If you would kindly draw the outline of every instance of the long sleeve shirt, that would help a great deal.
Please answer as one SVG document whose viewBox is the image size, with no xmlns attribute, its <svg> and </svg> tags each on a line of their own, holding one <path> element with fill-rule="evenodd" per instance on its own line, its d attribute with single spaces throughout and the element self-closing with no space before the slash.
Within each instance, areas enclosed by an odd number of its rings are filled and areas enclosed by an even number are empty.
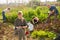
<svg viewBox="0 0 60 40">
<path fill-rule="evenodd" d="M 25 19 L 24 18 L 22 23 L 22 20 L 17 18 L 14 23 L 15 27 L 23 26 L 27 26 L 27 23 Z"/>
</svg>

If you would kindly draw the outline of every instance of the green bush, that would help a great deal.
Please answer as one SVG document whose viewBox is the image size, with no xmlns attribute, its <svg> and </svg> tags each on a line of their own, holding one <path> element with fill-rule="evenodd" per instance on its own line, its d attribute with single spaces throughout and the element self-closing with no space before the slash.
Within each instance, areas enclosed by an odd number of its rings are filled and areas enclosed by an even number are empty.
<svg viewBox="0 0 60 40">
<path fill-rule="evenodd" d="M 41 7 L 37 7 L 36 9 L 30 8 L 25 9 L 21 9 L 23 11 L 24 17 L 27 21 L 29 21 L 35 16 L 37 16 L 40 20 L 41 22 L 45 21 L 45 20 L 48 16 L 48 11 L 49 11 L 47 7 L 43 6 Z M 12 24 L 17 17 L 17 13 L 20 9 L 14 8 L 16 9 L 12 9 L 11 12 L 11 16 L 9 15 L 6 16 L 8 21 L 11 23 L 12 21 Z M 58 19 L 60 19 L 60 13 L 59 11 Z M 58 10 L 60 10 L 59 6 L 58 8 L 57 6 Z"/>
<path fill-rule="evenodd" d="M 39 7 L 37 7 L 36 10 L 37 15 L 41 16 L 40 15 L 41 12 L 39 12 L 43 9 Z"/>
<path fill-rule="evenodd" d="M 7 22 L 14 23 L 14 22 L 17 17 L 17 13 L 15 12 L 11 12 L 13 13 L 9 15 L 7 14 L 6 13 Z"/>
<path fill-rule="evenodd" d="M 46 38 L 55 39 L 56 38 L 56 34 L 54 32 L 44 31 L 43 30 L 37 31 L 36 30 L 32 32 L 31 37 L 34 38 Z"/>
</svg>

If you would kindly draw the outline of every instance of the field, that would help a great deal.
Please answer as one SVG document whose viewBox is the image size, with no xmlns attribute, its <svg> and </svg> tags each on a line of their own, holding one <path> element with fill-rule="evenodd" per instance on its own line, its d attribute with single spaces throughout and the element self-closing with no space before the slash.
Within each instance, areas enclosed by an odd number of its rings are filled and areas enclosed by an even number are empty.
<svg viewBox="0 0 60 40">
<path fill-rule="evenodd" d="M 12 23 L 13 23 L 17 16 L 18 12 L 19 11 L 23 11 L 24 17 L 27 21 L 31 21 L 31 19 L 35 16 L 37 16 L 40 20 L 41 22 L 45 21 L 45 20 L 48 16 L 48 11 L 49 11 L 47 7 L 43 6 L 39 7 L 33 8 L 21 7 L 22 8 L 18 7 L 14 8 L 12 6 L 10 13 L 6 13 L 7 20 Z M 1 14 L 2 10 L 4 9 L 0 8 L 0 12 L 1 10 L 0 14 L 0 18 L 2 15 Z M 60 19 L 60 15 L 59 15 L 58 14 L 58 19 Z M 60 9 L 59 7 L 58 7 L 57 8 L 59 11 Z M 60 11 L 59 13 L 60 14 Z M 53 17 L 52 18 L 53 20 Z"/>
<path fill-rule="evenodd" d="M 48 16 L 48 12 L 49 11 L 48 8 L 46 6 L 39 6 L 35 8 L 30 8 L 30 7 L 11 7 L 11 11 L 9 13 L 6 13 L 7 21 L 8 23 L 4 24 L 3 23 L 0 23 L 1 27 L 0 27 L 0 34 L 1 34 L 0 38 L 1 40 L 11 40 L 12 39 L 12 40 L 15 40 L 15 39 L 13 39 L 14 38 L 14 25 L 13 25 L 16 18 L 17 18 L 18 11 L 22 11 L 24 15 L 24 18 L 27 20 L 27 22 L 31 21 L 33 17 L 35 16 L 39 18 L 41 23 L 40 24 L 39 23 L 35 30 L 34 30 L 34 32 L 32 33 L 32 38 L 40 38 L 40 37 L 47 38 L 46 40 L 50 39 L 49 40 L 53 40 L 56 36 L 57 33 L 60 33 L 59 29 L 60 30 L 60 6 L 57 6 L 57 8 L 59 10 L 59 14 L 57 18 L 57 22 L 55 24 L 53 19 L 54 17 L 51 17 L 51 22 L 50 23 L 44 23 L 46 20 Z M 2 13 L 1 13 L 4 8 L 0 8 L 0 22 L 2 22 L 1 18 L 2 19 Z M 46 31 L 48 31 L 49 33 L 47 34 L 47 32 Z M 39 35 L 36 37 L 36 35 Z M 45 36 L 48 35 L 48 37 Z M 36 31 L 38 29 L 38 31 Z M 37 34 L 35 32 L 37 32 Z M 8 24 L 8 23 L 10 23 Z M 41 30 L 43 30 L 41 31 Z M 40 34 L 42 34 L 40 35 Z M 50 35 L 50 34 L 52 34 Z M 42 33 L 43 33 L 43 34 Z M 49 34 L 49 35 L 48 34 Z M 16 39 L 17 40 L 17 39 Z"/>
</svg>

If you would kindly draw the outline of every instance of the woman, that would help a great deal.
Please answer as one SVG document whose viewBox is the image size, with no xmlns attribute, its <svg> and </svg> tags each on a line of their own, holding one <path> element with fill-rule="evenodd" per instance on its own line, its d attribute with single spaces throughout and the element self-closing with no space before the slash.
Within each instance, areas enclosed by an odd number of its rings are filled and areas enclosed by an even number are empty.
<svg viewBox="0 0 60 40">
<path fill-rule="evenodd" d="M 19 40 L 23 40 L 21 39 L 25 40 L 25 29 L 27 26 L 26 20 L 23 18 L 23 14 L 22 11 L 19 11 L 18 14 L 18 18 L 16 19 L 14 25 L 15 23 L 15 28 L 17 33 L 18 33 Z"/>
</svg>

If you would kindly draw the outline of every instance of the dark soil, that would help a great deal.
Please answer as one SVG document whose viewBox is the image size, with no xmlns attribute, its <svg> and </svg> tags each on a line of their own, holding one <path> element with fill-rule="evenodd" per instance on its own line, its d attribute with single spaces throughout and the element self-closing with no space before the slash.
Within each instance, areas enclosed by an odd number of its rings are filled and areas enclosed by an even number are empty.
<svg viewBox="0 0 60 40">
<path fill-rule="evenodd" d="M 13 25 L 6 23 L 0 23 L 0 40 L 18 40 L 18 37 L 14 35 L 14 29 Z M 60 33 L 59 29 L 60 31 L 60 21 L 59 20 L 55 22 L 53 21 L 49 23 L 41 23 L 37 24 L 37 27 L 36 25 L 35 30 L 44 30 L 49 31 L 53 31 L 57 33 Z"/>
</svg>

